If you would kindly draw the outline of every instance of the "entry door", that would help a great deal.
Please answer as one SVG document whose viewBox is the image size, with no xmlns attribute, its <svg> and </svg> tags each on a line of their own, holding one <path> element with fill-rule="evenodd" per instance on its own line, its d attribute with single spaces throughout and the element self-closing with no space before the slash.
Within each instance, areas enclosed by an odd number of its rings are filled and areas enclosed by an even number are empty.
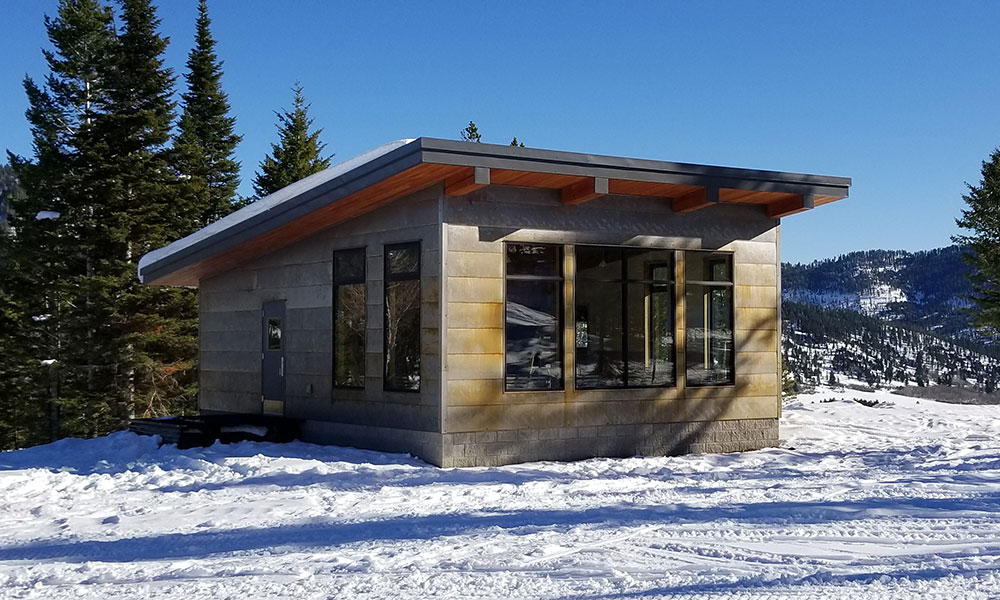
<svg viewBox="0 0 1000 600">
<path fill-rule="evenodd" d="M 284 411 L 285 389 L 285 341 L 284 337 L 285 321 L 285 300 L 265 302 L 262 306 L 262 413 L 267 414 L 283 415 Z"/>
</svg>

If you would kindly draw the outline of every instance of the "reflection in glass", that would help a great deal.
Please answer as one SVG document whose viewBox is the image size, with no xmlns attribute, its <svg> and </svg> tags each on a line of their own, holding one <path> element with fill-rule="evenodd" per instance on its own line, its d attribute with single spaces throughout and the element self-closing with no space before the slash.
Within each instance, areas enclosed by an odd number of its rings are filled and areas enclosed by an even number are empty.
<svg viewBox="0 0 1000 600">
<path fill-rule="evenodd" d="M 335 283 L 361 283 L 365 281 L 365 269 L 366 257 L 364 248 L 356 248 L 358 249 L 342 250 L 334 252 L 334 279 Z"/>
<path fill-rule="evenodd" d="M 576 351 L 576 374 L 577 388 L 621 387 L 625 385 L 624 372 L 622 325 L 622 287 L 620 282 L 581 281 L 578 277 L 576 289 L 576 310 L 577 332 L 587 332 L 579 336 Z"/>
<path fill-rule="evenodd" d="M 562 333 L 562 302 L 561 249 L 557 246 L 534 244 L 506 244 L 506 267 L 505 352 L 506 371 L 505 386 L 507 390 L 531 390 L 562 389 L 561 337 Z"/>
<path fill-rule="evenodd" d="M 362 388 L 365 384 L 365 354 L 366 310 L 365 295 L 366 285 L 362 283 L 336 285 L 335 290 L 334 355 L 334 385 L 340 387 L 349 387 Z"/>
<path fill-rule="evenodd" d="M 606 388 L 673 385 L 674 381 L 674 335 L 673 250 L 608 247 L 577 246 L 576 305 L 575 339 L 576 343 L 576 381 L 579 388 Z"/>
<path fill-rule="evenodd" d="M 523 276 L 532 276 L 561 278 L 561 270 L 560 247 L 552 245 L 530 244 L 508 244 L 506 252 L 506 273 L 508 277 Z"/>
<path fill-rule="evenodd" d="M 281 320 L 272 318 L 267 320 L 267 350 L 281 350 L 281 341 L 282 337 Z"/>
<path fill-rule="evenodd" d="M 365 383 L 366 288 L 365 279 L 365 248 L 338 251 L 334 253 L 334 318 L 333 337 L 334 387 L 364 388 Z"/>
<path fill-rule="evenodd" d="M 386 272 L 390 279 L 397 275 L 406 276 L 419 275 L 420 253 L 420 249 L 419 244 L 413 243 L 386 248 Z"/>
<path fill-rule="evenodd" d="M 627 378 L 629 386 L 656 386 L 669 385 L 674 382 L 674 346 L 673 317 L 674 305 L 672 284 L 629 283 L 627 290 L 628 337 L 627 341 L 628 357 L 628 369 Z"/>
<path fill-rule="evenodd" d="M 546 389 L 560 389 L 562 384 L 562 369 L 560 352 L 559 301 L 562 286 L 560 281 L 522 281 L 512 280 L 507 282 L 506 325 L 506 376 L 507 388 L 511 390 Z"/>
<path fill-rule="evenodd" d="M 386 285 L 385 342 L 385 388 L 392 390 L 417 391 L 420 386 L 420 319 L 420 282 L 416 280 L 387 283 Z"/>
<path fill-rule="evenodd" d="M 689 385 L 724 385 L 733 383 L 733 307 L 731 273 L 731 262 L 728 255 L 706 253 L 688 252 L 685 257 L 688 277 L 685 302 L 686 318 L 686 348 L 687 380 Z"/>
<path fill-rule="evenodd" d="M 385 282 L 384 345 L 385 350 L 384 385 L 386 390 L 419 391 L 420 387 L 420 247 L 418 242 L 385 247 Z"/>
</svg>

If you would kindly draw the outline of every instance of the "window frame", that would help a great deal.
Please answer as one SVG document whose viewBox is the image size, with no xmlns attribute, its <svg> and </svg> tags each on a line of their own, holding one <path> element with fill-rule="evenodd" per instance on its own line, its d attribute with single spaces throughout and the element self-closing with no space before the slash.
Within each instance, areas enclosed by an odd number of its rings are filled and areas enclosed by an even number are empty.
<svg viewBox="0 0 1000 600">
<path fill-rule="evenodd" d="M 689 249 L 684 251 L 684 261 L 685 267 L 683 291 L 686 304 L 687 298 L 687 288 L 689 284 L 698 285 L 708 289 L 715 288 L 730 288 L 729 319 L 731 326 L 731 334 L 732 346 L 729 353 L 729 371 L 731 375 L 729 382 L 717 383 L 692 383 L 688 382 L 687 347 L 687 323 L 684 324 L 685 340 L 685 386 L 693 388 L 713 388 L 734 387 L 736 383 L 736 346 L 735 341 L 736 331 L 735 294 L 735 273 L 734 252 L 705 249 Z M 717 255 L 725 259 L 728 269 L 728 281 L 687 280 L 687 263 L 689 254 L 700 254 Z M 685 305 L 685 319 L 688 312 Z"/>
<path fill-rule="evenodd" d="M 332 320 L 331 329 L 332 333 L 331 348 L 332 361 L 331 388 L 335 390 L 364 390 L 367 384 L 367 336 L 368 324 L 367 305 L 368 294 L 367 283 L 368 276 L 367 261 L 367 247 L 362 247 L 338 249 L 333 252 L 332 266 L 333 274 Z M 338 300 L 339 296 L 337 287 L 343 285 L 357 285 L 358 283 L 364 286 L 365 329 L 362 349 L 364 372 L 364 382 L 360 386 L 342 385 L 337 384 L 337 316 L 339 305 Z M 362 274 L 360 279 L 348 277 L 338 277 L 337 268 L 337 255 L 351 253 L 361 253 L 362 259 Z"/>
<path fill-rule="evenodd" d="M 389 383 L 387 355 L 389 351 L 388 344 L 388 329 L 387 325 L 388 295 L 389 284 L 402 281 L 418 281 L 418 294 L 422 294 L 422 249 L 420 240 L 402 242 L 383 245 L 383 273 L 382 324 L 383 338 L 382 369 L 382 385 L 383 391 L 396 393 L 419 394 L 422 388 L 422 375 L 421 371 L 423 364 L 421 347 L 422 343 L 422 298 L 418 301 L 417 310 L 417 353 L 420 358 L 417 376 L 417 385 L 416 389 L 406 388 L 390 387 Z M 416 248 L 417 264 L 414 272 L 392 275 L 389 266 L 389 258 L 390 250 L 400 249 L 411 248 Z"/>
<path fill-rule="evenodd" d="M 577 333 L 575 318 L 573 323 L 574 355 L 574 385 L 576 390 L 587 391 L 600 391 L 634 389 L 669 389 L 678 387 L 678 364 L 677 275 L 677 265 L 676 248 L 646 247 L 600 244 L 574 244 L 574 255 L 579 247 L 610 248 L 621 250 L 621 277 L 617 279 L 601 279 L 584 277 L 582 281 L 593 281 L 605 283 L 620 283 L 621 287 L 620 303 L 622 324 L 621 344 L 623 363 L 622 376 L 623 386 L 587 386 L 581 387 L 578 376 L 577 348 L 575 342 Z M 666 384 L 630 384 L 628 373 L 629 330 L 628 325 L 628 288 L 630 284 L 666 285 L 671 291 L 672 306 L 671 311 L 671 327 L 673 331 L 672 366 L 671 382 Z M 628 276 L 628 251 L 638 252 L 649 251 L 671 252 L 669 267 L 670 279 L 659 281 L 647 278 L 630 280 Z M 580 280 L 578 259 L 574 264 L 573 284 L 574 316 L 578 300 L 577 287 Z"/>
<path fill-rule="evenodd" d="M 526 241 L 503 241 L 503 303 L 502 307 L 503 323 L 502 331 L 504 364 L 503 371 L 503 393 L 532 393 L 565 392 L 566 388 L 565 314 L 566 301 L 565 244 L 553 243 L 542 243 Z M 511 279 L 521 281 L 555 281 L 559 282 L 557 326 L 558 354 L 560 358 L 560 374 L 558 387 L 533 389 L 508 389 L 507 331 L 508 281 Z M 507 253 L 509 245 L 524 245 L 554 247 L 558 253 L 558 276 L 520 275 L 509 275 L 507 268 Z"/>
</svg>

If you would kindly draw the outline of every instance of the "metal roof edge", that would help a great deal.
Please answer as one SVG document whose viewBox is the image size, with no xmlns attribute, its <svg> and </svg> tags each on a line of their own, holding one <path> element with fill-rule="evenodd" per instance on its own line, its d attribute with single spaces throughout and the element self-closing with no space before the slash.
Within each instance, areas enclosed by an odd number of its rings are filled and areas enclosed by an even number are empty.
<svg viewBox="0 0 1000 600">
<path fill-rule="evenodd" d="M 305 189 L 277 205 L 170 254 L 144 265 L 140 262 L 138 273 L 141 282 L 155 280 L 197 262 L 207 254 L 211 255 L 231 248 L 263 233 L 292 221 L 321 207 L 422 162 L 419 137 L 374 159 L 364 163 L 334 178 Z"/>
<path fill-rule="evenodd" d="M 461 156 L 508 159 L 512 161 L 511 166 L 518 163 L 528 166 L 533 163 L 540 163 L 591 168 L 609 168 L 623 171 L 677 174 L 732 180 L 751 180 L 837 187 L 849 187 L 853 182 L 847 177 L 707 165 L 622 157 L 616 156 L 489 144 L 431 138 L 419 138 L 422 150 Z M 485 166 L 470 162 L 468 166 Z"/>
</svg>

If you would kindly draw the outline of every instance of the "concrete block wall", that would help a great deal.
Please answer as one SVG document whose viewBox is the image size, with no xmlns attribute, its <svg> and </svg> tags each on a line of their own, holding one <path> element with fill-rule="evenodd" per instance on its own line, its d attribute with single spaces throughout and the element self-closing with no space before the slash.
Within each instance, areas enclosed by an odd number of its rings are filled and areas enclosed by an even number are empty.
<svg viewBox="0 0 1000 600">
<path fill-rule="evenodd" d="M 444 454 L 448 462 L 450 435 L 473 434 L 484 439 L 510 431 L 551 431 L 561 439 L 573 432 L 651 425 L 671 433 L 684 429 L 677 424 L 697 423 L 710 437 L 686 444 L 653 444 L 632 434 L 604 437 L 625 440 L 600 442 L 617 455 L 675 453 L 696 443 L 698 449 L 763 447 L 753 437 L 723 446 L 713 437 L 715 428 L 722 427 L 730 437 L 743 426 L 707 426 L 711 422 L 776 422 L 780 409 L 778 327 L 778 221 L 768 217 L 762 206 L 718 205 L 688 214 L 678 214 L 663 200 L 610 195 L 576 206 L 565 206 L 556 190 L 491 186 L 462 197 L 445 199 L 445 307 L 443 335 L 444 382 L 443 414 Z M 671 387 L 594 390 L 574 387 L 575 249 L 576 244 L 590 244 L 675 249 L 678 285 L 683 285 L 685 250 L 717 250 L 732 253 L 734 274 L 734 306 L 735 380 L 733 385 L 688 387 L 685 374 L 684 295 L 678 288 L 676 314 L 677 329 L 677 384 Z M 504 388 L 504 242 L 558 243 L 564 247 L 563 339 L 564 389 L 508 392 Z M 540 453 L 527 453 L 528 459 L 590 456 L 587 443 L 525 441 Z M 474 464 L 483 453 L 476 451 L 467 463 Z M 584 449 L 579 452 L 570 451 L 574 444 Z"/>
<path fill-rule="evenodd" d="M 439 187 L 424 190 L 279 249 L 200 282 L 200 352 L 201 362 L 199 406 L 205 412 L 261 413 L 261 303 L 270 300 L 286 300 L 286 390 L 285 415 L 311 424 L 336 423 L 354 425 L 353 433 L 342 442 L 314 427 L 308 430 L 315 441 L 374 447 L 377 431 L 385 431 L 386 448 L 416 452 L 440 447 L 440 244 L 439 205 L 441 194 Z M 386 244 L 421 241 L 421 388 L 419 393 L 384 391 L 383 386 L 383 249 Z M 332 256 L 337 249 L 366 248 L 367 278 L 366 387 L 362 390 L 332 388 Z M 397 440 L 417 440 L 399 431 L 435 432 L 439 441 L 428 446 L 426 440 L 412 446 L 398 445 Z"/>
<path fill-rule="evenodd" d="M 754 450 L 778 445 L 778 419 L 742 419 L 698 422 L 517 429 L 444 434 L 442 441 L 440 467 L 496 466 L 542 460 L 578 460 L 601 456 L 614 457 L 678 455 L 692 453 L 716 453 Z"/>
</svg>

